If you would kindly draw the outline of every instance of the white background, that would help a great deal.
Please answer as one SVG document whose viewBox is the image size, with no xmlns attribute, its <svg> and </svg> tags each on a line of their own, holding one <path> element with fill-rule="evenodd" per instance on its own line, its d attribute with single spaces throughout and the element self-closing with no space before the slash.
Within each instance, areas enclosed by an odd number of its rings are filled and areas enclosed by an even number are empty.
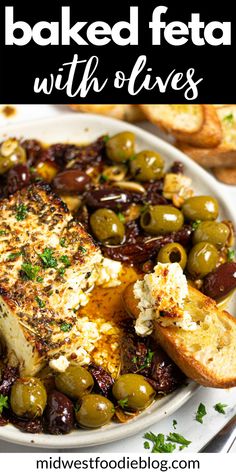
<svg viewBox="0 0 236 472">
<path fill-rule="evenodd" d="M 185 452 L 197 452 L 209 441 L 236 412 L 236 389 L 226 390 L 222 390 L 199 388 L 196 394 L 189 401 L 172 416 L 151 427 L 150 430 L 155 433 L 162 433 L 167 434 L 173 430 L 172 425 L 173 418 L 177 420 L 177 432 L 184 435 L 188 439 L 192 441 L 192 443 Z M 15 122 L 30 120 L 40 118 L 57 116 L 69 112 L 66 106 L 40 105 L 22 105 L 16 107 L 16 114 L 10 118 L 6 118 L 0 112 L 0 126 L 11 124 Z M 78 449 L 78 452 L 93 452 L 98 454 L 102 452 L 111 453 L 135 453 L 140 454 L 145 453 L 143 446 L 143 433 L 139 434 L 131 438 L 105 445 L 83 449 Z M 43 449 L 35 449 L 13 445 L 5 442 L 0 442 L 0 452 L 33 452 L 33 450 L 40 452 L 47 451 Z M 194 420 L 195 413 L 200 402 L 205 404 L 207 411 L 207 416 L 205 416 L 203 426 Z M 226 197 L 232 201 L 236 201 L 236 187 L 223 185 L 219 183 L 222 192 Z M 223 415 L 216 412 L 213 407 L 218 402 L 227 404 L 226 415 Z M 158 133 L 154 126 L 147 123 L 141 123 L 140 126 L 158 135 Z M 231 450 L 231 452 L 236 452 L 236 445 Z"/>
</svg>

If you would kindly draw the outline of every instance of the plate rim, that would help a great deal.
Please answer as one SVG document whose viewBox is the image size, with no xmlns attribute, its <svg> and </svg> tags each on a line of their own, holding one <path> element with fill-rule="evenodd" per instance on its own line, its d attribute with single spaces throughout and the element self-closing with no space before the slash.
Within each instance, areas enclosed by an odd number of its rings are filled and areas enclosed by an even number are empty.
<svg viewBox="0 0 236 472">
<path fill-rule="evenodd" d="M 49 449 L 59 449 L 57 448 L 69 449 L 93 446 L 114 442 L 131 436 L 140 432 L 146 428 L 170 415 L 188 401 L 201 386 L 192 381 L 188 381 L 188 385 L 180 387 L 177 391 L 173 392 L 169 402 L 168 401 L 153 413 L 151 413 L 151 407 L 138 417 L 123 425 L 112 430 L 108 429 L 91 430 L 87 435 L 80 434 L 82 430 L 78 430 L 79 434 L 76 431 L 71 434 L 60 436 L 56 436 L 45 434 L 31 434 L 22 432 L 18 430 L 11 425 L 7 425 L 0 428 L 0 440 L 24 446 L 39 447 L 43 447 Z M 62 115 L 58 114 L 57 116 L 17 122 L 13 124 L 5 125 L 0 128 L 0 136 L 12 135 L 17 136 L 17 132 L 21 135 L 20 129 L 26 127 L 40 129 L 40 124 L 47 125 L 65 122 L 65 127 L 70 121 L 79 122 L 86 128 L 85 122 L 89 123 L 91 128 L 97 124 L 100 126 L 116 128 L 118 133 L 125 129 L 132 131 L 142 140 L 149 141 L 151 146 L 158 149 L 160 153 L 168 154 L 168 157 L 172 160 L 181 160 L 194 174 L 195 170 L 200 183 L 209 185 L 220 199 L 221 205 L 223 204 L 229 214 L 231 219 L 235 222 L 235 219 L 229 199 L 225 195 L 221 193 L 221 185 L 216 182 L 214 177 L 170 143 L 155 135 L 133 124 L 108 117 L 94 114 L 75 114 L 67 113 Z M 100 435 L 95 434 L 98 430 Z M 78 128 L 78 135 L 80 131 Z"/>
</svg>

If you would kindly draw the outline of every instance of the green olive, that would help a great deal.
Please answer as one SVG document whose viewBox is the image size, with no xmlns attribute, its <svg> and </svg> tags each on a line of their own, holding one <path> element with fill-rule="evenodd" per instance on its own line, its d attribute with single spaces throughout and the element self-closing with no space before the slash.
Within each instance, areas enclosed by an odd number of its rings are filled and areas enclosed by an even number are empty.
<svg viewBox="0 0 236 472">
<path fill-rule="evenodd" d="M 98 209 L 91 215 L 90 222 L 91 228 L 93 233 L 98 240 L 103 243 L 117 245 L 115 244 L 119 244 L 123 241 L 125 234 L 125 228 L 123 224 L 118 217 L 112 210 L 106 209 Z"/>
<path fill-rule="evenodd" d="M 21 378 L 16 381 L 12 387 L 11 392 L 10 402 L 12 410 L 17 416 L 31 419 L 37 417 L 42 416 L 44 410 L 46 405 L 47 399 L 46 389 L 43 384 L 39 379 L 35 378 L 31 378 Z"/>
<path fill-rule="evenodd" d="M 122 402 L 125 408 L 136 411 L 137 410 L 142 410 L 148 407 L 152 402 L 155 396 L 155 392 L 151 385 L 147 381 L 142 375 L 134 374 L 124 374 L 119 377 L 115 382 L 113 386 L 112 392 L 119 405 Z"/>
<path fill-rule="evenodd" d="M 130 132 L 124 132 L 117 134 L 109 139 L 106 144 L 106 150 L 108 158 L 115 162 L 120 163 L 125 162 L 133 156 L 135 152 L 135 137 L 134 133 Z"/>
<path fill-rule="evenodd" d="M 211 272 L 216 268 L 219 258 L 218 252 L 215 246 L 207 242 L 200 242 L 193 246 L 188 256 L 187 269 L 190 274 L 196 278 L 204 278 L 207 274 Z"/>
<path fill-rule="evenodd" d="M 147 208 L 141 216 L 140 222 L 143 229 L 148 233 L 152 235 L 161 235 L 166 234 L 173 231 L 178 231 L 183 225 L 184 219 L 183 215 L 180 210 L 168 205 L 155 205 Z"/>
<path fill-rule="evenodd" d="M 115 409 L 113 403 L 109 400 L 101 395 L 97 394 L 90 394 L 83 396 L 80 403 L 76 408 L 76 414 L 75 412 L 76 419 L 79 425 L 86 428 L 97 428 L 102 426 L 108 423 L 111 419 L 114 414 Z"/>
<path fill-rule="evenodd" d="M 182 208 L 183 213 L 186 219 L 193 221 L 198 220 L 206 221 L 207 220 L 215 220 L 218 216 L 219 210 L 219 206 L 217 201 L 214 197 L 206 196 L 194 196 L 196 197 L 191 197 L 186 200 L 185 201 Z"/>
<path fill-rule="evenodd" d="M 226 224 L 218 222 L 212 221 L 202 221 L 198 226 L 194 233 L 193 238 L 193 245 L 203 241 L 208 242 L 214 245 L 218 248 L 222 248 L 226 243 L 229 237 L 230 233 L 230 229 Z"/>
<path fill-rule="evenodd" d="M 66 395 L 73 399 L 79 399 L 84 395 L 90 393 L 93 388 L 94 384 L 93 378 L 89 371 L 81 366 L 77 365 L 70 365 L 65 372 L 57 374 L 55 378 L 55 382 L 57 389 Z"/>
<path fill-rule="evenodd" d="M 21 147 L 19 143 L 16 139 L 12 138 L 3 142 L 0 147 L 0 174 L 3 174 L 9 170 L 16 165 L 20 164 L 24 164 L 26 161 L 26 153 L 23 147 Z"/>
<path fill-rule="evenodd" d="M 167 244 L 161 248 L 158 254 L 157 261 L 163 263 L 172 263 L 176 262 L 180 264 L 181 268 L 184 270 L 185 267 L 187 262 L 187 255 L 185 250 L 183 246 L 178 243 L 169 243 Z"/>
<path fill-rule="evenodd" d="M 164 162 L 160 154 L 154 151 L 145 150 L 137 154 L 130 162 L 130 170 L 132 175 L 134 176 L 136 180 L 141 181 L 150 181 L 162 179 L 163 175 Z"/>
</svg>

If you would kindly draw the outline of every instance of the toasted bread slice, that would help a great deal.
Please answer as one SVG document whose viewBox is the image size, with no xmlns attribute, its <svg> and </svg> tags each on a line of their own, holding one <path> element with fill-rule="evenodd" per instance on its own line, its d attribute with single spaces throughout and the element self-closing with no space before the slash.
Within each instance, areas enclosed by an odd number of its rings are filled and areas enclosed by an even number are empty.
<svg viewBox="0 0 236 472">
<path fill-rule="evenodd" d="M 182 104 L 176 105 L 173 104 L 169 105 L 158 105 L 153 104 L 149 105 L 139 105 L 148 119 L 155 124 L 165 131 L 172 134 L 178 133 L 178 137 L 180 133 L 189 134 L 195 133 L 199 131 L 202 127 L 204 122 L 204 109 L 202 105 L 186 105 Z"/>
<path fill-rule="evenodd" d="M 145 116 L 141 109 L 138 105 L 120 104 L 122 105 L 106 104 L 73 104 L 68 106 L 75 111 L 88 113 L 92 113 L 105 115 L 122 120 L 130 122 L 136 122 L 145 119 Z"/>
<path fill-rule="evenodd" d="M 212 169 L 213 172 L 216 178 L 220 181 L 226 184 L 231 185 L 236 185 L 236 166 L 234 167 L 217 167 Z"/>
<path fill-rule="evenodd" d="M 191 134 L 187 133 L 181 133 L 175 132 L 175 137 L 180 141 L 197 147 L 204 148 L 211 148 L 219 145 L 222 139 L 222 128 L 220 120 L 218 116 L 217 111 L 212 105 L 203 105 L 204 111 L 204 120 L 203 125 L 200 130 L 196 132 Z"/>
<path fill-rule="evenodd" d="M 218 167 L 224 166 L 225 167 L 231 167 L 236 166 L 236 105 L 229 105 L 225 106 L 217 107 L 217 113 L 220 120 L 223 134 L 221 143 L 217 146 L 213 148 L 206 148 L 202 149 L 179 142 L 176 144 L 180 149 L 190 157 L 201 165 L 207 168 Z"/>
<path fill-rule="evenodd" d="M 197 325 L 196 330 L 185 330 L 179 327 L 174 326 L 163 327 L 158 321 L 154 321 L 154 328 L 153 335 L 167 353 L 183 372 L 190 378 L 200 384 L 208 387 L 221 388 L 227 388 L 236 386 L 236 320 L 228 313 L 220 310 L 217 306 L 215 301 L 206 296 L 194 288 L 189 285 L 189 294 L 186 299 L 184 309 L 191 315 L 192 319 Z M 124 302 L 128 312 L 136 318 L 139 314 L 137 307 L 137 299 L 135 299 L 133 291 L 133 284 L 126 289 L 124 296 Z"/>
</svg>

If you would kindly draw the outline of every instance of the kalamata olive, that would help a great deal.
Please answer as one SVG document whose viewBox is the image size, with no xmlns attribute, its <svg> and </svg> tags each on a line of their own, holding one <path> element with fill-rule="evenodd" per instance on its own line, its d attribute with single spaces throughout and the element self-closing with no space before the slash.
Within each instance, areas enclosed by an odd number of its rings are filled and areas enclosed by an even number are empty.
<svg viewBox="0 0 236 472">
<path fill-rule="evenodd" d="M 48 399 L 47 404 L 44 415 L 45 419 L 45 426 L 48 433 L 53 434 L 64 434 L 68 433 L 73 429 L 74 423 L 74 406 L 71 400 L 69 399 L 62 393 L 57 391 L 53 391 L 48 395 Z"/>
<path fill-rule="evenodd" d="M 171 206 L 167 205 L 154 205 L 156 206 L 151 206 L 146 209 L 141 216 L 140 223 L 142 228 L 148 233 L 152 235 L 159 235 L 166 234 L 171 232 L 180 230 L 183 225 L 184 219 L 182 214 L 180 210 Z"/>
<path fill-rule="evenodd" d="M 62 172 L 61 172 L 54 178 L 53 183 L 54 188 L 59 192 L 66 193 L 72 193 L 76 192 L 81 193 L 85 190 L 87 185 L 90 181 L 91 180 L 89 176 L 84 172 L 83 172 L 78 169 L 69 169 Z"/>
<path fill-rule="evenodd" d="M 215 269 L 219 259 L 219 255 L 217 250 L 215 246 L 209 243 L 205 242 L 200 242 L 193 246 L 188 256 L 187 269 L 192 276 L 196 278 L 202 278 L 204 277 Z"/>
<path fill-rule="evenodd" d="M 29 170 L 27 166 L 22 164 L 19 164 L 8 171 L 7 175 L 6 186 L 7 192 L 8 194 L 12 194 L 21 189 L 29 184 L 30 180 L 30 174 Z"/>
<path fill-rule="evenodd" d="M 183 205 L 182 210 L 185 217 L 189 220 L 194 221 L 199 220 L 203 221 L 210 220 L 214 220 L 217 218 L 219 211 L 219 206 L 217 201 L 214 197 L 206 196 L 194 196 L 196 197 L 191 197 L 186 200 Z"/>
<path fill-rule="evenodd" d="M 114 414 L 115 409 L 113 403 L 109 400 L 101 395 L 97 394 L 88 394 L 83 397 L 80 403 L 76 409 L 76 419 L 79 425 L 86 428 L 97 428 L 102 426 L 108 423 L 111 419 Z"/>
<path fill-rule="evenodd" d="M 107 208 L 111 210 L 116 210 L 116 209 L 120 211 L 128 208 L 131 203 L 138 203 L 142 202 L 143 197 L 141 193 L 135 192 L 129 192 L 117 188 L 101 187 L 97 189 L 92 189 L 85 194 L 85 204 L 89 207 L 94 209 Z"/>
<path fill-rule="evenodd" d="M 179 174 L 183 174 L 184 172 L 184 167 L 183 163 L 179 161 L 175 161 L 170 168 L 169 172 L 172 173 Z"/>
<path fill-rule="evenodd" d="M 142 375 L 134 374 L 124 374 L 119 377 L 115 382 L 112 391 L 113 395 L 119 403 L 123 402 L 124 407 L 131 410 L 141 410 L 147 408 L 152 402 L 155 396 L 155 391 L 147 381 Z"/>
<path fill-rule="evenodd" d="M 229 227 L 225 224 L 220 222 L 210 221 L 202 221 L 198 226 L 194 232 L 193 237 L 193 244 L 204 241 L 212 244 L 219 248 L 223 247 L 226 243 L 230 235 L 230 231 Z"/>
<path fill-rule="evenodd" d="M 57 389 L 68 396 L 73 399 L 79 399 L 84 395 L 90 393 L 94 385 L 93 377 L 88 370 L 83 367 L 79 365 L 70 365 L 65 372 L 60 373 L 56 375 L 55 380 L 56 385 Z"/>
<path fill-rule="evenodd" d="M 225 296 L 234 289 L 236 288 L 236 262 L 226 262 L 205 277 L 203 285 L 203 292 L 208 296 L 216 300 L 221 298 Z"/>
<path fill-rule="evenodd" d="M 12 387 L 10 401 L 12 410 L 17 416 L 31 419 L 42 415 L 45 408 L 47 399 L 47 395 L 46 390 L 43 384 L 39 379 L 27 377 L 28 378 L 21 378 L 16 381 Z"/>
</svg>

